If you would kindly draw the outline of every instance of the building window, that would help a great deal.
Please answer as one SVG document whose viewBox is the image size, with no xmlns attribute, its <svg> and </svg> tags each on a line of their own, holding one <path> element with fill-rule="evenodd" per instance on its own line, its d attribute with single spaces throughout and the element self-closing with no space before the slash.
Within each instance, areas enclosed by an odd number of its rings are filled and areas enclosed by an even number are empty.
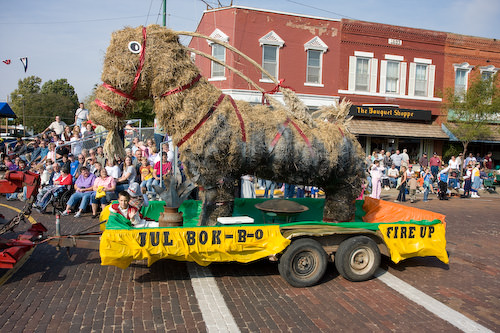
<svg viewBox="0 0 500 333">
<path fill-rule="evenodd" d="M 279 74 L 279 48 L 283 47 L 285 43 L 274 31 L 270 31 L 269 33 L 259 39 L 260 46 L 262 47 L 262 67 L 272 75 L 276 79 Z M 265 82 L 272 82 L 271 78 L 269 78 L 266 74 L 262 73 L 262 77 L 260 81 Z"/>
<path fill-rule="evenodd" d="M 322 86 L 322 75 L 323 55 L 328 49 L 328 47 L 320 38 L 316 36 L 304 44 L 304 48 L 307 53 L 306 80 L 305 85 L 316 86 Z"/>
<path fill-rule="evenodd" d="M 381 60 L 380 81 L 380 93 L 395 94 L 404 95 L 406 88 L 406 63 L 403 56 L 386 54 L 384 60 Z"/>
<path fill-rule="evenodd" d="M 434 98 L 435 65 L 432 64 L 432 59 L 414 58 L 414 62 L 410 63 L 409 85 L 408 92 L 409 96 L 423 97 Z"/>
<path fill-rule="evenodd" d="M 217 59 L 223 62 L 225 62 L 225 47 L 221 45 L 217 44 L 213 44 L 212 47 L 212 56 Z M 212 61 L 211 73 L 211 77 L 213 78 L 220 77 L 224 77 L 225 75 L 225 67 L 222 65 L 216 62 Z"/>
<path fill-rule="evenodd" d="M 225 67 L 219 63 L 215 62 L 216 61 L 211 61 L 211 76 L 208 80 L 225 80 Z M 212 41 L 206 40 L 211 48 L 211 52 L 213 57 L 225 63 L 226 49 L 225 47 Z M 213 38 L 227 43 L 229 41 L 229 37 L 219 29 L 215 29 L 213 33 L 209 36 Z"/>
<path fill-rule="evenodd" d="M 263 49 L 262 64 L 263 68 L 271 75 L 275 78 L 277 77 L 278 69 L 278 47 L 271 45 L 263 45 Z M 262 79 L 266 80 L 272 80 L 266 74 L 262 73 Z"/>
<path fill-rule="evenodd" d="M 366 58 L 357 58 L 356 61 L 356 79 L 355 90 L 358 91 L 368 91 L 369 87 L 369 65 L 370 59 Z"/>
<path fill-rule="evenodd" d="M 378 64 L 377 59 L 373 58 L 373 53 L 369 52 L 355 51 L 355 55 L 349 57 L 349 71 L 348 90 L 351 91 L 367 92 L 376 93 L 377 83 L 377 76 Z"/>
<path fill-rule="evenodd" d="M 480 67 L 481 77 L 483 81 L 489 80 L 497 73 L 500 68 L 496 68 L 492 65 L 488 66 L 484 66 Z"/>
<path fill-rule="evenodd" d="M 306 82 L 309 83 L 313 83 L 320 84 L 321 82 L 321 51 L 313 50 L 308 50 L 307 53 L 307 77 Z"/>
<path fill-rule="evenodd" d="M 415 87 L 415 96 L 427 96 L 427 65 L 425 64 L 417 64 L 416 66 Z"/>
<path fill-rule="evenodd" d="M 457 69 L 455 72 L 455 95 L 462 95 L 466 92 L 467 88 L 467 81 L 468 71 L 464 69 Z"/>
<path fill-rule="evenodd" d="M 455 82 L 454 93 L 462 102 L 468 87 L 468 80 L 470 71 L 472 70 L 474 66 L 471 66 L 467 62 L 460 64 L 454 64 L 455 76 Z"/>
</svg>

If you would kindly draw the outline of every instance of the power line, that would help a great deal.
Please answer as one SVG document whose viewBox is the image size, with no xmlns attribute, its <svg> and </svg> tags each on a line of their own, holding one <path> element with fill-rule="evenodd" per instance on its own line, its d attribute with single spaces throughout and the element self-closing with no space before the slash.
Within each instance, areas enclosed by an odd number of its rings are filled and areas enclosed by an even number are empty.
<svg viewBox="0 0 500 333">
<path fill-rule="evenodd" d="M 338 16 L 347 18 L 352 19 L 356 19 L 346 15 L 338 13 L 321 8 L 316 7 L 309 5 L 304 4 L 296 1 L 291 0 L 287 0 L 285 1 L 289 2 L 306 7 L 317 10 L 330 13 Z"/>
<path fill-rule="evenodd" d="M 132 16 L 127 17 L 105 18 L 96 19 L 80 20 L 63 21 L 43 22 L 10 22 L 0 21 L 0 25 L 39 25 L 62 24 L 66 24 L 85 23 L 92 22 L 111 21 L 118 20 L 131 19 L 148 17 L 149 15 L 150 14 L 146 15 Z"/>
</svg>

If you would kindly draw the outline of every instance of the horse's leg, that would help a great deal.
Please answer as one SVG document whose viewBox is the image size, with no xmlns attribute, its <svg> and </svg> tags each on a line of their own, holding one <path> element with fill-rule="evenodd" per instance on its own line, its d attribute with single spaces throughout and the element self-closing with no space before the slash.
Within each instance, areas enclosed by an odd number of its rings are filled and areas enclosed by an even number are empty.
<svg viewBox="0 0 500 333">
<path fill-rule="evenodd" d="M 200 226 L 211 226 L 216 225 L 218 217 L 223 217 L 232 216 L 234 200 L 234 181 L 231 179 L 224 179 L 217 185 L 201 192 L 201 196 L 203 204 L 200 219 Z"/>
<path fill-rule="evenodd" d="M 324 189 L 325 193 L 325 201 L 323 215 L 323 220 L 326 222 L 342 222 L 353 221 L 355 210 L 355 200 L 359 195 L 350 184 L 343 183 L 339 183 L 335 185 Z"/>
</svg>

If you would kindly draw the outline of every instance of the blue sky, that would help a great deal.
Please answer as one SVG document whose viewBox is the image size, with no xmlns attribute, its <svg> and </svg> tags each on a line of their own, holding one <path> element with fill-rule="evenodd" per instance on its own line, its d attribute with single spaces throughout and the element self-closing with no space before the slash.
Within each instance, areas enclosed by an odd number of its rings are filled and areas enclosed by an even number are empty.
<svg viewBox="0 0 500 333">
<path fill-rule="evenodd" d="M 0 0 L 0 60 L 12 59 L 12 63 L 8 66 L 0 61 L 0 102 L 6 101 L 8 95 L 16 88 L 19 80 L 31 75 L 39 76 L 43 82 L 64 78 L 75 87 L 80 101 L 89 95 L 94 85 L 100 83 L 100 76 L 104 55 L 112 32 L 127 26 L 162 23 L 162 19 L 158 16 L 162 0 L 90 0 L 80 1 L 46 0 L 42 1 L 36 0 L 14 1 Z M 325 17 L 338 18 L 344 17 L 362 20 L 492 38 L 500 38 L 500 0 L 423 0 L 417 1 L 397 0 L 358 0 L 354 1 L 336 0 L 273 0 L 233 0 L 233 4 L 252 7 Z M 168 0 L 167 5 L 167 26 L 175 30 L 195 30 L 206 6 L 201 0 Z M 29 57 L 29 69 L 25 74 L 20 57 Z M 230 4 L 230 0 L 219 0 L 225 5 Z M 217 3 L 213 0 L 205 0 L 209 3 Z"/>
</svg>

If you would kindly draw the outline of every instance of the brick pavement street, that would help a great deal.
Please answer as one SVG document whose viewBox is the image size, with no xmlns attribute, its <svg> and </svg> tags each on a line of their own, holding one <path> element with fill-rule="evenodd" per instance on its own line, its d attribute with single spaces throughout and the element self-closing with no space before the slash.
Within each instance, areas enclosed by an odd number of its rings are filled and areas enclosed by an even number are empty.
<svg viewBox="0 0 500 333">
<path fill-rule="evenodd" d="M 3 332 L 92 332 L 96 331 L 115 332 L 190 332 L 207 331 L 207 324 L 193 286 L 190 263 L 160 260 L 149 269 L 144 262 L 138 262 L 124 270 L 115 267 L 101 266 L 98 251 L 80 249 L 60 250 L 43 243 L 37 247 L 29 260 L 0 289 L 0 326 Z M 422 332 L 433 331 L 459 331 L 456 327 L 396 292 L 378 279 L 353 284 L 339 276 L 333 264 L 329 265 L 326 276 L 317 286 L 299 289 L 289 286 L 280 276 L 275 263 L 260 261 L 252 264 L 214 264 L 200 270 L 214 278 L 234 321 L 241 332 L 370 331 Z M 404 204 L 447 214 L 447 236 L 450 265 L 445 265 L 434 258 L 413 258 L 395 265 L 385 258 L 381 266 L 395 276 L 481 325 L 493 331 L 500 331 L 500 280 L 499 237 L 500 195 L 484 195 L 479 199 L 452 199 L 445 202 L 435 199 L 427 203 L 420 202 Z M 87 214 L 84 218 L 62 217 L 62 233 L 75 233 L 96 223 Z M 54 216 L 34 213 L 33 217 L 49 228 L 48 234 L 54 234 Z M 383 198 L 394 200 L 395 191 L 383 192 Z M 0 203 L 21 207 L 21 202 L 8 202 L 1 198 Z M 8 217 L 15 213 L 1 206 L 0 211 Z M 19 231 L 26 230 L 21 224 Z"/>
</svg>

